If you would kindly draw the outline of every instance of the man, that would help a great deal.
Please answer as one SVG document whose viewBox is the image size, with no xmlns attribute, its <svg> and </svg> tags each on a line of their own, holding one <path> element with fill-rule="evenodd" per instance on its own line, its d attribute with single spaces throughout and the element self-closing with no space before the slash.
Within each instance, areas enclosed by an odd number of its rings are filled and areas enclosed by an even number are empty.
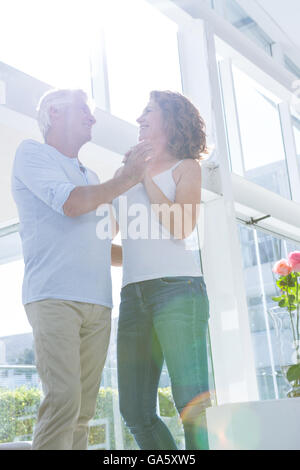
<svg viewBox="0 0 300 470">
<path fill-rule="evenodd" d="M 110 268 L 111 262 L 111 239 L 99 240 L 96 235 L 97 216 L 95 211 L 100 204 L 108 203 L 142 179 L 147 163 L 149 145 L 142 143 L 130 156 L 121 175 L 100 185 L 96 174 L 82 165 L 78 159 L 78 152 L 85 143 L 91 140 L 91 130 L 96 121 L 88 105 L 85 93 L 80 90 L 56 90 L 43 95 L 39 105 L 38 122 L 45 140 L 44 144 L 31 140 L 23 141 L 17 150 L 13 168 L 12 183 L 13 195 L 18 208 L 25 266 L 23 289 L 23 303 L 34 334 L 37 366 L 44 390 L 44 399 L 40 407 L 32 447 L 39 450 L 59 449 L 87 449 L 88 423 L 94 414 L 99 387 L 109 342 L 112 301 Z"/>
</svg>

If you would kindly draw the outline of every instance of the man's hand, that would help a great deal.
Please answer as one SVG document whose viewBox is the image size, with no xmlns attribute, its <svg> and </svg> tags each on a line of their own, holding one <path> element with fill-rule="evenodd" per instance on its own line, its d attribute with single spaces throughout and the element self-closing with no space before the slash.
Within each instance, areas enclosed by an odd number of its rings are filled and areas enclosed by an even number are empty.
<svg viewBox="0 0 300 470">
<path fill-rule="evenodd" d="M 130 178 L 136 184 L 143 180 L 146 169 L 151 158 L 152 146 L 147 142 L 143 141 L 130 149 L 125 155 L 123 161 L 125 164 L 123 168 L 122 175 L 125 178 Z"/>
<path fill-rule="evenodd" d="M 149 162 L 152 149 L 149 143 L 141 142 L 127 152 L 126 163 L 121 170 L 117 172 L 113 178 L 102 184 L 94 185 L 76 186 L 71 192 L 67 200 L 63 206 L 64 214 L 70 217 L 76 217 L 94 210 L 101 204 L 109 203 L 115 198 L 127 191 L 133 186 L 143 180 L 145 171 Z"/>
</svg>

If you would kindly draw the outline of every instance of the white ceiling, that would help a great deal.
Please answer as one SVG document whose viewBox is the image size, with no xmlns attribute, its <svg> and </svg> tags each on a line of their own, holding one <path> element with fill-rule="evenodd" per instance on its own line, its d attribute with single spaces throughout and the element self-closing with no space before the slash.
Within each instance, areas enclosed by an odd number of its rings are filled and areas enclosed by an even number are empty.
<svg viewBox="0 0 300 470">
<path fill-rule="evenodd" d="M 300 48 L 300 0 L 256 0 L 256 3 L 260 5 L 277 24 L 290 39 L 299 50 Z M 251 2 L 254 0 L 247 0 Z"/>
</svg>

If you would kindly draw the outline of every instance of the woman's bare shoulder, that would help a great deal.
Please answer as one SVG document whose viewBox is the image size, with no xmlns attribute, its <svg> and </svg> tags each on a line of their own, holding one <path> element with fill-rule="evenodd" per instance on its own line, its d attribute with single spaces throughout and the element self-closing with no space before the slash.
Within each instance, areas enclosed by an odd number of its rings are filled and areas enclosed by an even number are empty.
<svg viewBox="0 0 300 470">
<path fill-rule="evenodd" d="M 198 160 L 197 160 L 190 158 L 184 158 L 179 165 L 175 168 L 173 173 L 175 181 L 179 181 L 184 174 L 193 174 L 196 178 L 201 176 L 201 166 Z"/>
</svg>

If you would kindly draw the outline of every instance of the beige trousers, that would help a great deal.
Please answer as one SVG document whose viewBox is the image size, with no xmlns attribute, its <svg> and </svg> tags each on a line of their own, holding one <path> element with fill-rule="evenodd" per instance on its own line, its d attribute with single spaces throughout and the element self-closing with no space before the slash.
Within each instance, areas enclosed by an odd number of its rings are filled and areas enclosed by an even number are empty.
<svg viewBox="0 0 300 470">
<path fill-rule="evenodd" d="M 109 343 L 111 323 L 111 309 L 103 306 L 79 302 L 52 299 L 48 299 L 27 304 L 25 308 L 28 319 L 32 327 L 35 342 L 36 362 L 37 368 L 43 387 L 44 399 L 39 408 L 37 423 L 35 429 L 32 448 L 36 450 L 83 450 L 87 448 L 89 420 L 94 416 L 100 383 Z"/>
</svg>

